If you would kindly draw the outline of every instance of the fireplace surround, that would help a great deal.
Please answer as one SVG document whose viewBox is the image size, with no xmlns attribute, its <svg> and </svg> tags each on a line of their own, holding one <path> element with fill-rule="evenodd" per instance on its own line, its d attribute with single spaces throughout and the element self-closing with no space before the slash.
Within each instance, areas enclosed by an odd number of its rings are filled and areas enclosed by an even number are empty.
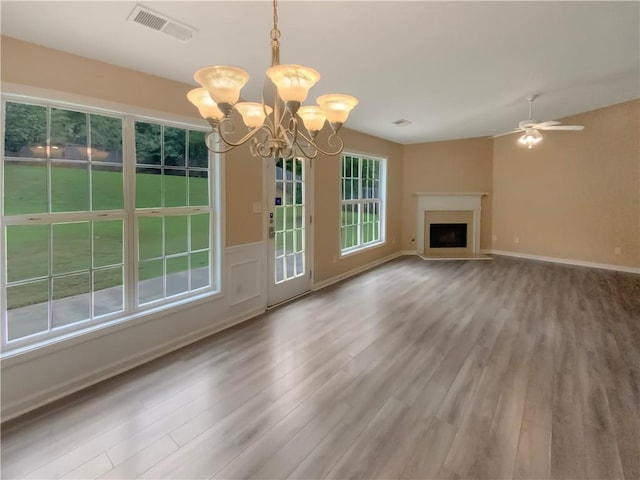
<svg viewBox="0 0 640 480">
<path fill-rule="evenodd" d="M 483 192 L 421 192 L 415 194 L 417 198 L 417 226 L 416 247 L 417 253 L 427 258 L 467 258 L 480 257 L 480 232 L 481 210 L 481 198 L 488 194 Z M 461 230 L 454 243 L 443 246 L 432 247 L 430 235 L 432 225 L 440 224 L 464 224 L 466 228 L 466 242 L 461 241 Z"/>
</svg>

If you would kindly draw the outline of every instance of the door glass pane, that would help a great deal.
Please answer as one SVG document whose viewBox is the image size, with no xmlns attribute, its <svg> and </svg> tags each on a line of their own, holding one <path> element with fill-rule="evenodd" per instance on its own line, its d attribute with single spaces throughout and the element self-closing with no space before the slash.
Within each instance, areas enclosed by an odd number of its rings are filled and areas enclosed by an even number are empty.
<svg viewBox="0 0 640 480">
<path fill-rule="evenodd" d="M 305 218 L 304 179 L 304 162 L 298 158 L 293 160 L 277 161 L 275 169 L 275 181 L 276 198 L 284 194 L 282 204 L 274 207 L 276 235 L 275 240 L 275 282 L 279 283 L 305 274 L 304 259 L 305 252 L 304 241 Z"/>
</svg>

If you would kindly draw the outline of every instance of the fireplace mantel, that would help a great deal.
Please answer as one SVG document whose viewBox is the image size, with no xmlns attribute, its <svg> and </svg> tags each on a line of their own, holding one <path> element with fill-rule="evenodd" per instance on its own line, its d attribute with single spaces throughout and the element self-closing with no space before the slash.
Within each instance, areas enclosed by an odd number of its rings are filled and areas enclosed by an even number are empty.
<svg viewBox="0 0 640 480">
<path fill-rule="evenodd" d="M 481 198 L 489 194 L 485 192 L 417 192 L 413 194 L 417 197 L 417 239 L 416 245 L 418 254 L 424 255 L 425 231 L 425 212 L 430 211 L 473 211 L 473 222 L 472 251 L 477 255 L 480 251 L 480 230 Z"/>
</svg>

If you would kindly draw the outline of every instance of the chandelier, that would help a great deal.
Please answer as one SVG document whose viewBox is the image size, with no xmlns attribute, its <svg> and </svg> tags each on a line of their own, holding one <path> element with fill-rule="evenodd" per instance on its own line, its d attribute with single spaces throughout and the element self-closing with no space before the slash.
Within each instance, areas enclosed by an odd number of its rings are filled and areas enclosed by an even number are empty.
<svg viewBox="0 0 640 480">
<path fill-rule="evenodd" d="M 230 66 L 209 66 L 196 71 L 193 79 L 202 86 L 188 92 L 187 97 L 198 109 L 200 114 L 209 123 L 211 130 L 205 135 L 205 143 L 208 149 L 215 153 L 225 153 L 248 142 L 252 155 L 264 158 L 292 158 L 299 155 L 313 160 L 320 152 L 327 155 L 336 155 L 342 152 L 344 143 L 338 133 L 358 101 L 355 97 L 342 94 L 319 95 L 314 106 L 301 106 L 312 86 L 319 81 L 320 75 L 316 70 L 298 65 L 281 65 L 279 60 L 280 34 L 278 27 L 277 0 L 273 0 L 273 27 L 270 33 L 272 54 L 271 65 L 265 73 L 272 82 L 266 82 L 261 103 L 253 102 L 239 102 L 241 88 L 247 83 L 249 76 L 245 70 Z M 326 122 L 329 126 L 328 136 L 322 148 L 316 141 Z M 239 113 L 246 128 L 238 128 L 237 115 L 231 116 L 235 112 Z"/>
</svg>

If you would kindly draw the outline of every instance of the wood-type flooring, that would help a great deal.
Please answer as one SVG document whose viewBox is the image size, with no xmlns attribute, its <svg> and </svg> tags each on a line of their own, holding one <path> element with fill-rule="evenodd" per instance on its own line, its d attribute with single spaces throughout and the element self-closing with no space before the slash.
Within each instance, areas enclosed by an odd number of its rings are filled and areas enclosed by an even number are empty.
<svg viewBox="0 0 640 480">
<path fill-rule="evenodd" d="M 488 261 L 427 262 L 415 257 L 403 257 L 346 281 L 307 296 L 8 423 L 2 428 L 2 478 L 92 478 L 313 479 L 363 478 L 450 479 L 595 479 L 640 478 L 640 276 L 630 274 L 501 257 Z"/>
</svg>

